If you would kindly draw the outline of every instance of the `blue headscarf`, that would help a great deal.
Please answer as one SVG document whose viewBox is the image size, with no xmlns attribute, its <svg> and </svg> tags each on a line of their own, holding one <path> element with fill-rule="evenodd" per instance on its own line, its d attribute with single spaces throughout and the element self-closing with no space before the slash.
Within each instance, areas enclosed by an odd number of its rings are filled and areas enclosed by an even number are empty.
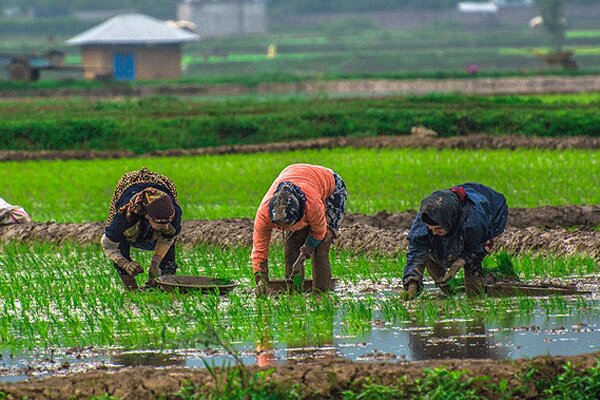
<svg viewBox="0 0 600 400">
<path fill-rule="evenodd" d="M 299 187 L 291 182 L 285 181 L 279 184 L 269 203 L 269 215 L 272 222 L 277 223 L 293 224 L 297 222 L 303 217 L 306 204 L 306 199 L 305 195 Z"/>
</svg>

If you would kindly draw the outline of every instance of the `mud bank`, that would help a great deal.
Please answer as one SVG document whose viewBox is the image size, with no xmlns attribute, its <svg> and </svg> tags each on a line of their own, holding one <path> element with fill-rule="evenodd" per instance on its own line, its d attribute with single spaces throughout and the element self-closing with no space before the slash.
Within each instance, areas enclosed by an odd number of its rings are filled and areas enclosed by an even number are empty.
<svg viewBox="0 0 600 400">
<path fill-rule="evenodd" d="M 535 208 L 510 208 L 508 225 L 517 228 L 538 227 L 551 228 L 566 227 L 593 228 L 600 225 L 600 205 L 589 206 L 585 205 L 583 206 L 547 206 Z M 398 213 L 389 213 L 385 211 L 370 215 L 362 214 L 350 214 L 345 217 L 344 224 L 348 225 L 355 224 L 360 224 L 367 225 L 379 228 L 386 228 L 409 229 L 416 215 L 416 210 L 409 210 L 409 211 Z"/>
<path fill-rule="evenodd" d="M 255 85 L 229 84 L 206 84 L 167 86 L 116 86 L 83 89 L 71 88 L 2 90 L 0 101 L 28 97 L 56 98 L 77 96 L 101 98 L 159 96 L 217 96 L 295 94 L 326 94 L 376 96 L 395 94 L 424 94 L 432 92 L 443 93 L 449 92 L 480 95 L 567 93 L 595 92 L 600 91 L 600 75 L 565 77 L 561 76 L 515 77 L 478 78 L 464 79 L 359 79 L 325 80 L 297 82 L 265 82 Z"/>
<path fill-rule="evenodd" d="M 600 231 L 582 230 L 569 230 L 561 228 L 548 229 L 536 227 L 519 228 L 510 226 L 496 241 L 496 249 L 505 249 L 513 254 L 549 252 L 558 256 L 585 255 L 600 259 Z M 103 231 L 104 223 L 74 224 L 64 224 L 49 222 L 0 227 L 0 242 L 19 241 L 45 241 L 60 244 L 66 242 L 74 242 L 82 244 L 98 243 Z M 392 255 L 406 251 L 408 244 L 408 229 L 391 226 L 384 227 L 354 222 L 341 228 L 340 235 L 335 244 L 336 248 L 360 252 L 378 253 Z M 228 220 L 202 221 L 185 221 L 178 242 L 187 248 L 200 244 L 208 244 L 226 247 L 251 246 L 253 225 L 251 219 L 232 219 Z M 281 244 L 283 235 L 275 232 L 272 242 Z M 357 218 L 368 219 L 368 215 Z"/>
<path fill-rule="evenodd" d="M 8 150 L 0 151 L 0 161 L 53 160 L 81 159 L 85 160 L 98 159 L 109 159 L 143 157 L 168 157 L 235 154 L 247 154 L 267 152 L 301 151 L 315 149 L 327 149 L 344 147 L 376 149 L 407 148 L 464 149 L 506 149 L 529 148 L 552 149 L 600 149 L 600 137 L 575 136 L 571 137 L 544 137 L 517 135 L 492 135 L 481 134 L 455 137 L 382 136 L 372 137 L 349 137 L 326 138 L 276 143 L 241 145 L 232 145 L 191 149 L 179 149 L 156 151 L 144 154 L 136 154 L 130 151 L 105 151 L 83 150 L 55 151 L 16 151 Z"/>
<path fill-rule="evenodd" d="M 491 360 L 450 360 L 403 363 L 376 362 L 370 363 L 359 363 L 337 358 L 327 359 L 312 362 L 290 363 L 276 367 L 266 379 L 266 386 L 280 391 L 297 384 L 297 391 L 304 394 L 304 398 L 321 399 L 342 398 L 342 392 L 349 389 L 360 390 L 362 384 L 370 382 L 385 385 L 397 385 L 401 377 L 406 377 L 405 387 L 410 388 L 422 375 L 424 369 L 442 367 L 451 370 L 468 371 L 466 377 L 488 376 L 489 380 L 476 380 L 473 387 L 486 398 L 495 399 L 500 397 L 492 389 L 492 385 L 504 380 L 512 387 L 524 385 L 524 390 L 514 394 L 514 399 L 527 399 L 542 398 L 535 385 L 538 379 L 552 379 L 564 372 L 563 366 L 570 361 L 574 370 L 585 370 L 595 366 L 600 353 L 575 357 L 540 357 L 532 359 L 500 362 Z M 117 398 L 138 399 L 175 399 L 182 387 L 192 384 L 205 390 L 213 389 L 216 383 L 205 369 L 131 367 L 112 371 L 98 370 L 70 376 L 52 377 L 40 380 L 0 385 L 0 393 L 4 392 L 7 399 L 85 399 L 108 394 Z M 533 369 L 530 379 L 524 379 L 525 374 Z M 253 374 L 257 367 L 248 367 L 248 373 Z"/>
</svg>

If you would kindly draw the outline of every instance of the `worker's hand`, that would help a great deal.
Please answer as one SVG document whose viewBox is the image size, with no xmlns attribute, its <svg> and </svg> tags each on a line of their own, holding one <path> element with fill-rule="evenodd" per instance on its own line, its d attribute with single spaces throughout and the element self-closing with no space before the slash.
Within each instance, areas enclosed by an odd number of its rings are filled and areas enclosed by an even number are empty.
<svg viewBox="0 0 600 400">
<path fill-rule="evenodd" d="M 131 260 L 126 262 L 121 266 L 125 271 L 128 275 L 130 275 L 134 276 L 142 273 L 143 269 L 139 263 L 133 260 Z"/>
<path fill-rule="evenodd" d="M 439 285 L 447 283 L 461 268 L 463 268 L 466 263 L 465 260 L 459 257 L 455 260 L 446 273 L 442 279 L 435 283 Z"/>
<path fill-rule="evenodd" d="M 156 277 L 157 279 L 160 275 L 160 271 L 159 266 L 160 262 L 153 259 L 149 268 L 148 273 L 148 281 L 146 285 L 151 286 L 155 285 Z"/>
<path fill-rule="evenodd" d="M 401 296 L 402 300 L 409 301 L 407 300 L 412 300 L 417 297 L 418 293 L 418 284 L 415 282 L 410 282 L 406 290 L 402 292 Z"/>
<path fill-rule="evenodd" d="M 265 296 L 268 295 L 268 272 L 262 270 L 258 270 L 260 271 L 255 272 L 254 277 L 255 277 L 256 287 L 255 293 L 257 297 L 261 296 Z"/>
<path fill-rule="evenodd" d="M 315 248 L 305 244 L 300 249 L 300 255 L 304 257 L 304 260 L 309 259 L 314 255 L 315 249 Z"/>
</svg>

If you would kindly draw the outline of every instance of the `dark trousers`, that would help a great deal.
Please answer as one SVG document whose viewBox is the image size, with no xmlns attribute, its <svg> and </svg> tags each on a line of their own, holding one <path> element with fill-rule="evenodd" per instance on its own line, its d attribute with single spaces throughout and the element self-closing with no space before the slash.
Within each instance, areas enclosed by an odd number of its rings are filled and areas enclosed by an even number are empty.
<svg viewBox="0 0 600 400">
<path fill-rule="evenodd" d="M 326 236 L 314 253 L 312 263 L 313 267 L 312 271 L 313 283 L 312 287 L 314 291 L 329 291 L 331 287 L 331 265 L 329 259 L 329 251 L 334 239 L 334 235 L 332 230 L 328 228 Z M 286 238 L 284 246 L 285 266 L 286 277 L 291 275 L 293 266 L 300 253 L 300 248 L 303 246 L 310 231 L 310 226 L 303 229 L 290 233 Z"/>
<path fill-rule="evenodd" d="M 481 256 L 464 266 L 465 286 L 468 294 L 474 294 L 481 290 L 480 286 L 483 284 L 483 279 L 484 275 L 482 266 L 483 256 Z M 437 281 L 443 278 L 447 271 L 446 263 L 442 263 L 433 257 L 429 257 L 425 265 L 425 267 L 434 281 Z M 452 288 L 447 284 L 439 284 L 438 286 L 445 294 L 452 294 L 453 292 Z"/>
<path fill-rule="evenodd" d="M 174 242 L 159 265 L 161 275 L 175 275 L 177 270 L 177 265 L 175 259 L 175 242 Z M 131 261 L 130 249 L 131 251 L 132 243 L 125 241 L 119 242 L 119 249 L 122 255 Z M 117 265 L 113 263 L 114 267 L 120 275 L 128 273 L 124 269 Z"/>
</svg>

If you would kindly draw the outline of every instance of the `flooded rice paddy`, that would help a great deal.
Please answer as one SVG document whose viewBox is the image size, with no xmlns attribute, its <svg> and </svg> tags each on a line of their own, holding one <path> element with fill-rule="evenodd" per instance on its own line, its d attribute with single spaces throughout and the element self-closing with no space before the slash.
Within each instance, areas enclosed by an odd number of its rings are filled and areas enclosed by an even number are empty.
<svg viewBox="0 0 600 400">
<path fill-rule="evenodd" d="M 577 355 L 600 351 L 600 293 L 596 284 L 577 279 L 579 289 L 593 290 L 590 296 L 488 299 L 470 300 L 459 295 L 449 303 L 431 283 L 427 285 L 425 293 L 404 312 L 395 313 L 391 305 L 398 305 L 397 281 L 345 283 L 339 283 L 335 296 L 340 307 L 324 313 L 326 317 L 313 320 L 295 321 L 302 332 L 288 341 L 277 327 L 268 323 L 256 330 L 252 340 L 245 339 L 229 341 L 225 348 L 214 343 L 193 348 L 145 349 L 127 350 L 117 346 L 60 349 L 56 348 L 40 351 L 2 351 L 0 362 L 0 382 L 15 382 L 37 377 L 77 373 L 92 369 L 110 369 L 131 366 L 182 366 L 202 369 L 206 364 L 220 366 L 235 363 L 234 354 L 246 365 L 274 366 L 293 359 L 305 362 L 340 357 L 362 362 L 379 361 L 399 362 L 438 359 L 493 359 L 497 360 L 530 358 L 541 355 Z M 459 307 L 462 302 L 466 307 L 461 317 L 427 317 L 428 307 L 434 316 L 433 308 Z M 225 307 L 229 300 L 224 298 L 220 300 Z M 416 308 L 425 309 L 423 313 L 414 312 Z M 262 318 L 272 321 L 267 312 Z"/>
</svg>

